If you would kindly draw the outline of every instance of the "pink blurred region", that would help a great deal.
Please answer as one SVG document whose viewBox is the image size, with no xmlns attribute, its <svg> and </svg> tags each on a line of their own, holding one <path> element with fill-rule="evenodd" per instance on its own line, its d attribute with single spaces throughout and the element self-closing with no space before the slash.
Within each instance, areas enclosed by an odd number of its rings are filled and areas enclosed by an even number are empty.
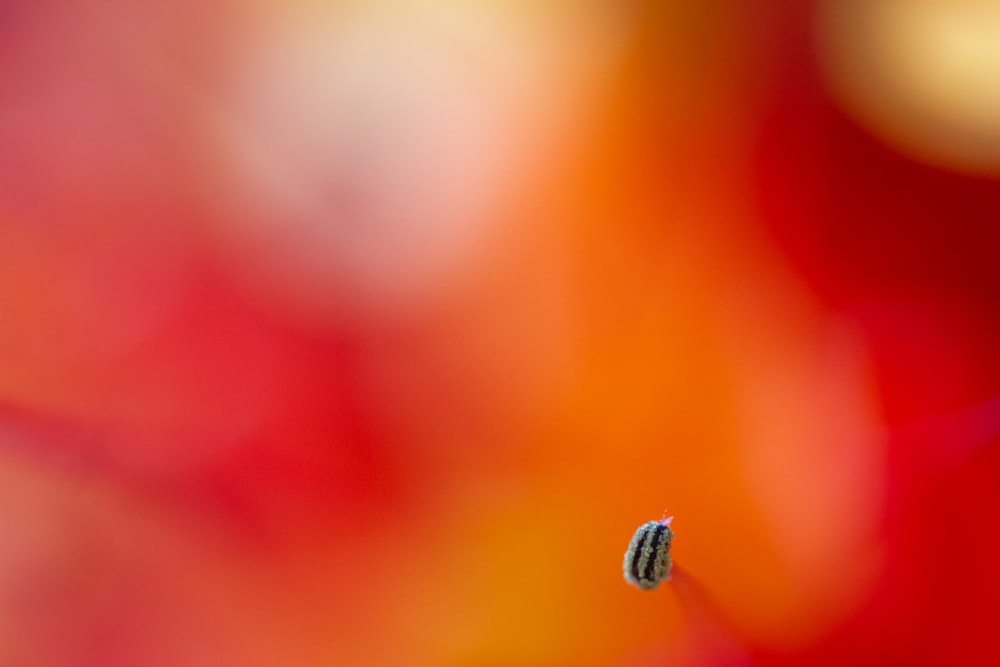
<svg viewBox="0 0 1000 667">
<path fill-rule="evenodd" d="M 880 134 L 887 105 L 843 60 L 824 16 L 868 20 L 830 3 L 444 3 L 131 3 L 6 3 L 0 17 L 0 663 L 41 665 L 310 665 L 997 664 L 1000 653 L 989 619 L 1000 599 L 992 524 L 998 508 L 1000 191 L 986 150 L 970 161 L 914 120 L 903 134 Z M 676 517 L 677 580 L 649 596 L 626 587 L 617 568 L 632 529 L 666 509 Z"/>
</svg>

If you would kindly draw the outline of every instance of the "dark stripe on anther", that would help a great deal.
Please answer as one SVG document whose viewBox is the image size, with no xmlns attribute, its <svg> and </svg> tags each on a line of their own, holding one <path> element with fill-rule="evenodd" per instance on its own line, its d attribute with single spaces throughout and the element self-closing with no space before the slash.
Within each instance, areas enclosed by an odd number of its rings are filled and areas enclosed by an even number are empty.
<svg viewBox="0 0 1000 667">
<path fill-rule="evenodd" d="M 656 555 L 657 549 L 667 530 L 665 526 L 661 525 L 656 525 L 652 530 L 653 535 L 650 544 L 650 555 L 645 568 L 642 574 L 642 578 L 648 581 L 653 581 L 656 562 Z"/>
<path fill-rule="evenodd" d="M 630 566 L 630 570 L 633 577 L 637 582 L 640 578 L 639 567 L 639 562 L 643 551 L 643 547 L 649 534 L 649 530 L 645 528 L 640 538 L 632 555 Z"/>
</svg>

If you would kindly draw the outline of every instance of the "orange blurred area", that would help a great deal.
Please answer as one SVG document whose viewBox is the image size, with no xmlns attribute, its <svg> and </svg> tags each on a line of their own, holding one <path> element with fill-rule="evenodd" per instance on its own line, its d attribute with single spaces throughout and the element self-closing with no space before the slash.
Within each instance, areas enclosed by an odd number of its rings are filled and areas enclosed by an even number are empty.
<svg viewBox="0 0 1000 667">
<path fill-rule="evenodd" d="M 1000 507 L 1000 358 L 994 344 L 1000 331 L 1000 186 L 995 179 L 989 72 L 991 10 L 964 3 L 836 2 L 456 2 L 421 0 L 177 3 L 72 0 L 0 6 L 0 665 L 74 666 L 245 665 L 473 666 L 994 664 L 1000 657 L 990 618 L 1000 595 L 990 526 Z M 636 527 L 673 514 L 675 577 L 652 593 L 627 586 L 619 564 Z"/>
</svg>

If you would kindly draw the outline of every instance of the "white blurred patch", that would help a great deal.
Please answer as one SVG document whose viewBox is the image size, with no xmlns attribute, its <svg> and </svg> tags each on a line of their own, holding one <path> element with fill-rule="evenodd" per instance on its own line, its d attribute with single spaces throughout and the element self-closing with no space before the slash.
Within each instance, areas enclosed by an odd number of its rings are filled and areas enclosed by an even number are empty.
<svg viewBox="0 0 1000 667">
<path fill-rule="evenodd" d="M 378 310 L 405 307 L 446 288 L 487 256 L 518 198 L 524 197 L 581 136 L 596 90 L 622 45 L 622 24 L 591 8 L 537 11 L 483 3 L 375 2 L 325 11 L 297 8 L 277 10 L 247 41 L 233 68 L 225 105 L 231 112 L 221 129 L 228 156 L 229 224 L 223 242 L 236 248 L 245 275 L 290 300 L 304 299 L 319 309 L 357 299 Z"/>
</svg>

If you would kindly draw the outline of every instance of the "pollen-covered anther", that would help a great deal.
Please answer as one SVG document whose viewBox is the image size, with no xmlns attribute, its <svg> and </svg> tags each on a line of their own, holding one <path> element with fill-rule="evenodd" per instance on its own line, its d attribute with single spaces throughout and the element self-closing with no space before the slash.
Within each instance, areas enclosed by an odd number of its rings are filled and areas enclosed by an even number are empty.
<svg viewBox="0 0 1000 667">
<path fill-rule="evenodd" d="M 632 538 L 625 556 L 623 566 L 625 580 L 643 590 L 654 590 L 663 581 L 669 580 L 672 563 L 670 552 L 670 548 L 674 535 L 670 528 L 671 518 L 658 521 L 651 521 L 640 526 Z"/>
</svg>

